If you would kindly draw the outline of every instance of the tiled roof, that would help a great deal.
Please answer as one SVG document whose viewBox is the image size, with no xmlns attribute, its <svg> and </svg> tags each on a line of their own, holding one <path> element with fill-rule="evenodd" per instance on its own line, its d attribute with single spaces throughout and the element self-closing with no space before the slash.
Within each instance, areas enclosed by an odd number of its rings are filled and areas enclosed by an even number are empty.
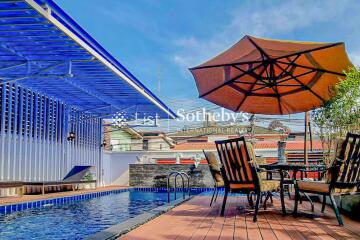
<svg viewBox="0 0 360 240">
<path fill-rule="evenodd" d="M 184 143 L 176 144 L 173 150 L 214 150 L 216 149 L 215 144 L 214 142 L 193 142 L 189 143 L 188 142 Z M 255 149 L 277 149 L 277 141 L 257 141 L 255 144 Z M 286 150 L 288 151 L 292 151 L 303 150 L 304 146 L 304 142 L 302 141 L 287 141 L 286 146 Z M 313 142 L 313 150 L 322 150 L 322 146 L 321 141 L 317 140 Z M 308 144 L 308 149 L 310 149 L 310 141 Z"/>
<path fill-rule="evenodd" d="M 184 142 L 186 143 L 181 143 L 174 146 L 173 150 L 214 150 L 216 149 L 215 144 L 214 142 L 190 142 L 192 143 Z"/>
<path fill-rule="evenodd" d="M 259 141 L 255 143 L 255 149 L 277 149 L 277 142 L 275 141 Z M 287 141 L 286 144 L 286 150 L 289 151 L 301 150 L 304 149 L 304 141 Z M 315 141 L 313 141 L 313 150 L 323 150 L 321 141 L 317 140 Z M 310 142 L 308 142 L 307 146 L 309 150 L 310 148 Z"/>
</svg>

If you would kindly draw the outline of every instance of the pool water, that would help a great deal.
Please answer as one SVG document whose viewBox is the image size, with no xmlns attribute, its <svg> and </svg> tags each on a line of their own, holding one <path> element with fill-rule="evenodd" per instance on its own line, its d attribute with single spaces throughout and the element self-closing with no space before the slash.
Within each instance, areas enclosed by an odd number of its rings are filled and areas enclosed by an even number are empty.
<svg viewBox="0 0 360 240">
<path fill-rule="evenodd" d="M 133 191 L 127 191 L 116 194 L 113 194 L 82 201 L 57 205 L 51 205 L 40 208 L 27 209 L 23 211 L 15 212 L 8 214 L 0 214 L 0 239 L 39 239 L 43 240 L 48 239 L 81 239 L 140 214 L 167 203 L 167 194 L 163 192 Z"/>
</svg>

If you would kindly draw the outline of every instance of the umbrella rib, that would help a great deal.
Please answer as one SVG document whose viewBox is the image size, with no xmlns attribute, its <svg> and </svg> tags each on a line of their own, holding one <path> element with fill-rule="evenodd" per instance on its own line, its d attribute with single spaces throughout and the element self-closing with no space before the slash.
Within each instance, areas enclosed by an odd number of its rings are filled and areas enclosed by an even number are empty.
<svg viewBox="0 0 360 240">
<path fill-rule="evenodd" d="M 273 59 L 275 60 L 279 60 L 279 59 L 291 57 L 296 55 L 305 53 L 312 52 L 328 48 L 337 46 L 338 45 L 344 44 L 343 42 L 340 42 L 329 45 L 320 47 L 302 51 L 282 56 Z M 206 66 L 189 68 L 189 70 L 194 70 L 199 69 L 216 67 L 231 66 L 236 64 L 237 65 L 247 64 L 252 63 L 260 63 L 263 61 L 249 61 L 247 62 L 235 62 L 227 64 L 222 64 Z"/>
<path fill-rule="evenodd" d="M 294 76 L 289 71 L 288 73 L 292 78 L 293 76 L 293 79 L 303 86 L 303 88 L 307 89 L 308 90 L 314 95 L 322 101 L 324 102 L 325 100 L 319 95 L 315 92 L 308 86 L 304 84 Z M 275 64 L 281 69 L 284 69 L 278 64 L 275 60 Z"/>
<path fill-rule="evenodd" d="M 268 65 L 267 63 L 264 63 L 264 68 L 258 75 L 253 72 L 251 72 L 247 73 L 255 79 L 264 83 L 265 84 L 267 84 L 267 81 L 266 83 L 263 79 L 262 81 L 261 74 L 263 74 L 264 70 L 266 70 L 266 69 Z M 243 72 L 245 72 L 245 71 L 241 69 L 236 66 L 233 67 Z"/>
<path fill-rule="evenodd" d="M 271 59 L 271 57 L 261 48 L 248 36 L 247 35 L 248 40 L 259 50 L 261 54 L 265 55 L 267 59 Z"/>
<path fill-rule="evenodd" d="M 306 69 L 310 69 L 315 71 L 324 72 L 331 74 L 342 76 L 347 76 L 343 73 L 340 73 L 336 72 L 323 69 L 315 68 L 302 65 L 300 65 L 295 63 L 291 64 L 296 67 L 304 68 Z M 276 61 L 279 63 L 285 64 L 289 64 L 288 63 L 280 61 Z"/>
<path fill-rule="evenodd" d="M 255 67 L 250 70 L 246 71 L 239 75 L 225 82 L 218 86 L 203 94 L 199 96 L 201 98 L 212 93 L 217 90 L 226 85 L 247 74 L 248 74 L 257 69 L 261 66 L 263 66 L 263 64 L 259 64 L 259 65 Z"/>
<path fill-rule="evenodd" d="M 275 92 L 278 103 L 279 109 L 281 115 L 283 114 L 283 110 L 282 110 L 280 97 L 281 97 L 278 91 L 277 87 L 276 80 L 274 80 L 275 84 L 273 85 L 271 85 L 272 90 Z M 275 74 L 274 69 L 274 65 L 271 64 L 270 67 L 270 73 L 271 77 L 274 77 Z"/>
<path fill-rule="evenodd" d="M 277 82 L 278 85 L 281 86 L 286 86 L 284 85 L 280 85 L 282 83 L 288 81 L 292 79 L 292 77 L 287 77 L 289 78 L 282 79 L 278 81 Z M 310 71 L 303 73 L 300 74 L 295 76 L 296 77 L 301 77 L 311 73 L 315 72 L 315 70 L 310 70 Z M 262 80 L 261 79 L 262 83 L 256 83 L 256 85 L 267 86 L 268 86 L 268 83 Z M 234 82 L 244 84 L 254 84 L 252 83 L 239 81 L 235 80 Z M 297 86 L 299 85 L 295 85 L 293 86 Z M 253 77 L 255 78 L 254 75 Z"/>
<path fill-rule="evenodd" d="M 233 83 L 229 83 L 228 85 L 232 88 L 235 89 L 235 90 L 240 92 L 244 94 L 245 95 L 249 94 L 248 93 L 248 91 L 238 86 Z"/>
<path fill-rule="evenodd" d="M 273 62 L 271 57 L 261 48 L 250 38 L 248 36 L 249 41 L 260 51 L 262 55 L 265 55 L 267 59 L 271 60 L 271 62 Z M 280 100 L 280 96 L 277 90 L 278 89 L 275 89 L 272 85 L 271 87 L 276 94 L 276 96 L 278 101 L 280 113 L 282 114 L 283 111 L 282 110 Z M 274 63 L 275 64 L 279 67 L 279 66 L 276 62 L 275 60 Z M 272 71 L 273 74 L 273 69 L 271 69 Z M 286 70 L 284 69 L 283 69 L 284 71 Z M 273 66 L 272 64 L 271 66 Z"/>
<path fill-rule="evenodd" d="M 236 109 L 235 112 L 237 112 L 245 101 L 249 95 L 253 90 L 253 89 L 258 81 L 261 80 L 263 82 L 261 79 L 262 78 L 255 78 L 255 82 L 253 84 L 247 92 L 244 97 L 239 104 Z M 264 69 L 262 69 L 262 72 L 261 70 L 260 75 L 267 69 L 267 65 L 269 64 L 264 64 Z"/>
<path fill-rule="evenodd" d="M 302 87 L 301 89 L 297 89 L 291 90 L 287 92 L 282 93 L 281 96 L 283 96 L 298 92 L 306 90 L 307 90 L 311 91 L 307 88 Z M 322 74 L 321 72 L 317 72 L 317 73 L 313 78 L 311 81 L 314 81 L 314 79 L 318 79 L 320 78 Z M 322 101 L 324 101 L 323 99 Z"/>
<path fill-rule="evenodd" d="M 288 67 L 289 69 L 301 55 L 302 54 L 298 54 L 293 60 L 289 61 L 290 62 L 286 64 L 288 65 L 285 69 L 285 70 L 280 73 L 280 77 L 282 75 L 287 71 L 288 71 Z"/>
<path fill-rule="evenodd" d="M 342 42 L 338 42 L 330 45 L 325 46 L 312 49 L 298 52 L 274 58 L 274 60 L 278 60 L 284 58 L 290 57 L 296 55 L 320 50 L 332 47 L 343 44 Z M 200 69 L 216 67 L 229 66 L 246 64 L 255 63 L 259 63 L 263 62 L 262 60 L 260 61 L 255 61 L 239 62 L 235 62 L 227 64 L 223 64 L 206 66 L 201 66 L 197 67 L 189 68 L 189 70 L 193 70 Z"/>
<path fill-rule="evenodd" d="M 309 71 L 295 76 L 293 77 L 301 77 L 309 74 L 315 72 L 315 70 L 311 70 Z M 290 78 L 283 79 L 277 82 L 277 84 L 279 84 L 290 80 L 294 78 L 292 77 L 288 77 Z"/>
<path fill-rule="evenodd" d="M 237 81 L 233 81 L 236 83 L 244 84 L 251 85 L 255 83 L 253 82 L 249 82 Z M 256 83 L 256 85 L 260 85 L 263 86 L 267 84 L 263 83 Z"/>
<path fill-rule="evenodd" d="M 288 87 L 302 87 L 301 85 L 291 84 L 285 84 L 283 85 L 279 85 L 277 86 Z M 263 86 L 256 89 L 253 89 L 253 92 L 258 91 L 269 87 L 265 85 L 261 85 Z"/>
</svg>

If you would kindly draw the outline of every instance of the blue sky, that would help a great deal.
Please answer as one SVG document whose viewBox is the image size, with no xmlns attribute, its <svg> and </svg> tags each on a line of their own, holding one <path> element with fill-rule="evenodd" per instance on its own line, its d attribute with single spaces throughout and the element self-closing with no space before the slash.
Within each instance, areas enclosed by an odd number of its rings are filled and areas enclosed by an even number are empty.
<svg viewBox="0 0 360 240">
<path fill-rule="evenodd" d="M 351 60 L 356 64 L 360 66 L 360 0 L 322 0 L 256 1 L 180 0 L 69 0 L 54 0 L 114 56 L 147 86 L 172 107 L 181 100 L 186 106 L 211 106 L 207 103 L 197 99 L 197 91 L 192 77 L 187 68 L 197 65 L 218 53 L 226 49 L 247 34 L 262 37 L 297 40 L 330 42 L 337 41 L 344 41 Z M 158 90 L 158 79 L 160 79 L 160 94 Z"/>
</svg>

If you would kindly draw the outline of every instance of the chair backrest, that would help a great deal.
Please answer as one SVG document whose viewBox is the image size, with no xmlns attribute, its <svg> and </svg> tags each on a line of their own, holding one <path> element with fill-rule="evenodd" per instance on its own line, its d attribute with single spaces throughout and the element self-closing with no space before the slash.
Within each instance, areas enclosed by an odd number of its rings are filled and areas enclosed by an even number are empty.
<svg viewBox="0 0 360 240">
<path fill-rule="evenodd" d="M 216 154 L 213 152 L 205 152 L 203 149 L 203 152 L 204 154 L 210 170 L 210 172 L 215 182 L 219 182 L 218 183 L 223 181 L 223 178 L 221 174 L 221 166 L 217 159 Z"/>
<path fill-rule="evenodd" d="M 220 160 L 222 164 L 224 172 L 223 174 L 226 182 L 230 184 L 254 184 L 255 186 L 259 186 L 259 178 L 254 167 L 253 168 L 252 161 L 253 160 L 248 150 L 246 142 L 244 136 L 239 138 L 219 141 L 215 141 Z"/>
<path fill-rule="evenodd" d="M 331 183 L 336 187 L 350 187 L 358 185 L 360 182 L 360 135 L 358 134 L 348 133 L 345 139 L 339 149 L 337 158 L 342 161 L 334 161 L 333 171 L 331 175 Z"/>
</svg>

